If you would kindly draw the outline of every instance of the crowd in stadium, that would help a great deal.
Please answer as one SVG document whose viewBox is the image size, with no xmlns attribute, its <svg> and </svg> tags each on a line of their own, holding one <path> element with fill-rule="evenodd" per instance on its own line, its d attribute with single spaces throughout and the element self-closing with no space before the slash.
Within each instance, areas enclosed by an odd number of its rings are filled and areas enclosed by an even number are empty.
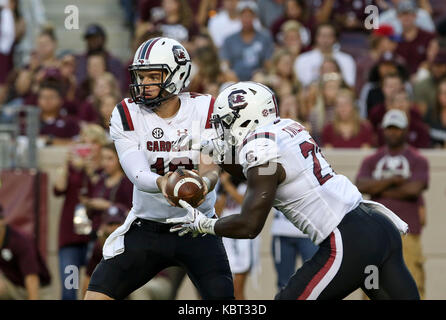
<svg viewBox="0 0 446 320">
<path fill-rule="evenodd" d="M 217 96 L 223 86 L 232 82 L 251 80 L 265 84 L 275 91 L 281 117 L 295 119 L 306 127 L 319 145 L 325 148 L 373 148 L 385 145 L 382 122 L 387 111 L 394 109 L 404 111 L 408 120 L 408 143 L 415 148 L 446 148 L 446 3 L 442 0 L 253 0 L 131 0 L 122 2 L 126 28 L 130 29 L 132 54 L 145 41 L 153 37 L 166 36 L 180 41 L 192 57 L 193 66 L 189 91 Z M 11 0 L 0 10 L 0 120 L 8 122 L 8 114 L 2 111 L 15 106 L 32 105 L 40 109 L 40 147 L 54 145 L 71 145 L 67 164 L 59 170 L 54 192 L 58 196 L 65 196 L 61 217 L 59 239 L 59 259 L 62 283 L 65 265 L 87 265 L 86 256 L 97 257 L 105 236 L 111 233 L 107 226 L 121 223 L 131 206 L 132 185 L 120 168 L 116 152 L 109 144 L 108 122 L 115 105 L 129 95 L 130 76 L 128 69 L 133 57 L 129 56 L 127 61 L 122 61 L 107 49 L 107 31 L 99 24 L 90 24 L 83 32 L 85 47 L 83 53 L 59 47 L 55 25 L 43 24 L 25 64 L 14 60 L 15 50 L 23 39 L 28 24 L 20 10 L 21 0 Z M 84 206 L 93 222 L 90 230 L 73 231 L 73 217 L 80 204 Z M 364 26 L 368 15 L 364 9 L 371 3 L 379 8 L 378 24 L 371 28 Z M 62 299 L 76 299 L 76 291 L 62 289 Z M 114 218 L 106 217 L 110 211 L 119 212 Z M 160 279 L 170 277 L 167 273 L 159 275 Z M 164 293 L 164 297 L 171 297 L 171 293 Z"/>
</svg>

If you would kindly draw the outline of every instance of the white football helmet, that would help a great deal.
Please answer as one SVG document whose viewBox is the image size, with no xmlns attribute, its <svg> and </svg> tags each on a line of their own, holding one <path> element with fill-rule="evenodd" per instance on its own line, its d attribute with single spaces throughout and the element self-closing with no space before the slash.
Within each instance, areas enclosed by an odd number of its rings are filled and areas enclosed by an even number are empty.
<svg viewBox="0 0 446 320">
<path fill-rule="evenodd" d="M 177 41 L 173 39 L 162 37 L 150 39 L 139 46 L 134 56 L 133 64 L 129 66 L 129 71 L 131 75 L 131 79 L 130 92 L 133 100 L 137 103 L 145 106 L 151 109 L 157 107 L 164 101 L 179 93 L 184 88 L 188 86 L 190 81 L 189 79 L 191 68 L 191 62 L 189 54 L 185 48 Z M 159 94 L 156 98 L 150 99 L 145 98 L 144 91 L 148 85 L 143 85 L 137 73 L 142 70 L 162 70 L 166 72 L 165 81 L 150 85 L 158 85 L 161 89 Z"/>
<path fill-rule="evenodd" d="M 231 85 L 226 88 L 220 93 L 215 101 L 211 122 L 218 136 L 213 140 L 214 144 L 214 148 L 222 157 L 227 151 L 230 146 L 239 147 L 248 134 L 252 132 L 258 127 L 275 120 L 279 117 L 277 101 L 274 94 L 271 89 L 264 85 L 256 82 L 246 81 L 248 82 L 239 82 Z"/>
</svg>

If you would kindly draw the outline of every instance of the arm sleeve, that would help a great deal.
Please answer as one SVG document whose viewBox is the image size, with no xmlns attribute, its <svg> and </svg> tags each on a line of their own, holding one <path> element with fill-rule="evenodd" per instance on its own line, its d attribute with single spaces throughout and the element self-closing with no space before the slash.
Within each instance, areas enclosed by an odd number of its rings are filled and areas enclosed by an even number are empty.
<svg viewBox="0 0 446 320">
<path fill-rule="evenodd" d="M 143 150 L 138 136 L 135 130 L 124 130 L 120 114 L 117 107 L 114 108 L 110 122 L 110 135 L 114 142 L 122 168 L 129 179 L 139 191 L 151 193 L 156 193 L 160 192 L 156 182 L 159 175 L 151 171 L 148 160 Z"/>
</svg>

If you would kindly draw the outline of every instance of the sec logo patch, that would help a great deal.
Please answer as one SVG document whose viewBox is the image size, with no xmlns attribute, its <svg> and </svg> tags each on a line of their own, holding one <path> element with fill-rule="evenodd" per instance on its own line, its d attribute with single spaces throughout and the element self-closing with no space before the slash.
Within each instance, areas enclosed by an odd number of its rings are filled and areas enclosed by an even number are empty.
<svg viewBox="0 0 446 320">
<path fill-rule="evenodd" d="M 159 139 L 163 137 L 164 133 L 162 129 L 160 128 L 154 128 L 152 132 L 152 136 L 157 139 Z"/>
</svg>

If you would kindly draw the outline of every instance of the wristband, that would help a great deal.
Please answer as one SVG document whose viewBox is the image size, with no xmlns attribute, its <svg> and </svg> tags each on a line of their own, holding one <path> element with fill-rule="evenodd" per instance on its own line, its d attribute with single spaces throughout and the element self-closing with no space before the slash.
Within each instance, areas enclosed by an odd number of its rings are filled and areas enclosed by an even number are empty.
<svg viewBox="0 0 446 320">
<path fill-rule="evenodd" d="M 214 227 L 217 220 L 218 219 L 208 218 L 204 216 L 203 216 L 202 220 L 198 222 L 198 231 L 201 233 L 205 233 L 215 235 Z"/>
</svg>

